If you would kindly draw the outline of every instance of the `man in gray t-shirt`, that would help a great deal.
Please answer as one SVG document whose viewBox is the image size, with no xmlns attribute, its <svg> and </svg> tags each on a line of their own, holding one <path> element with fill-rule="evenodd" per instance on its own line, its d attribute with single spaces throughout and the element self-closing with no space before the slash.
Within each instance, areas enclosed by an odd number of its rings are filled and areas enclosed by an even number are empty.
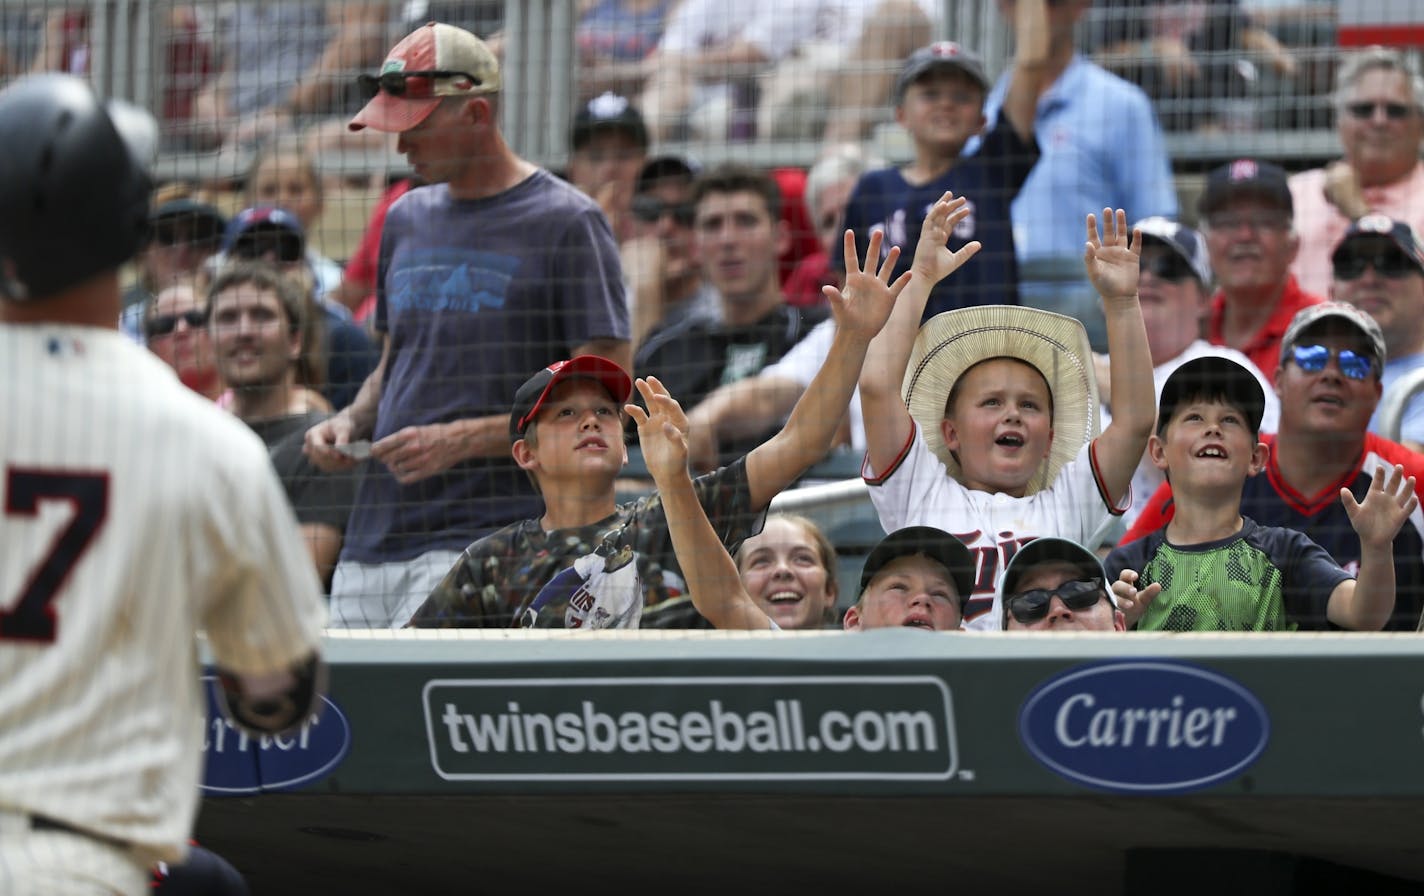
<svg viewBox="0 0 1424 896">
<path fill-rule="evenodd" d="M 511 522 L 539 515 L 540 502 L 529 480 L 510 457 L 507 430 L 508 400 L 529 372 L 568 356 L 596 354 L 630 368 L 628 311 L 618 254 L 607 222 L 593 200 L 511 151 L 498 129 L 501 80 L 498 62 L 478 37 L 452 26 L 432 23 L 418 29 L 391 49 L 379 75 L 363 79 L 372 98 L 350 124 L 399 134 L 398 147 L 427 186 L 413 189 L 393 204 L 384 223 L 377 282 L 376 329 L 386 336 L 381 361 L 352 404 L 306 433 L 306 453 L 321 469 L 338 470 L 355 466 L 353 443 L 370 441 L 369 455 L 332 585 L 332 624 L 351 627 L 402 626 L 472 541 Z"/>
</svg>

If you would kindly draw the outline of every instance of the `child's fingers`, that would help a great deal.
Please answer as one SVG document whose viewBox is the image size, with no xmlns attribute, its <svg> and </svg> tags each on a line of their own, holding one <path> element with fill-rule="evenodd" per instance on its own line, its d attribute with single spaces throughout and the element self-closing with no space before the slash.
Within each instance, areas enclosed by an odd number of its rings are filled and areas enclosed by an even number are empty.
<svg viewBox="0 0 1424 896">
<path fill-rule="evenodd" d="M 684 450 L 686 449 L 686 442 L 682 433 L 675 425 L 670 422 L 664 422 L 662 429 L 664 437 L 673 445 L 678 448 Z"/>
<path fill-rule="evenodd" d="M 1087 227 L 1087 241 L 1090 248 L 1100 244 L 1098 227 L 1096 215 L 1092 213 L 1088 213 L 1086 217 Z"/>
<path fill-rule="evenodd" d="M 629 404 L 624 405 L 624 410 L 634 422 L 640 428 L 646 424 L 649 418 L 642 408 L 635 404 Z"/>
<path fill-rule="evenodd" d="M 1115 211 L 1115 231 L 1119 241 L 1127 241 L 1129 236 L 1125 210 L 1120 208 Z"/>
<path fill-rule="evenodd" d="M 982 248 L 982 244 L 978 241 L 972 241 L 962 247 L 954 253 L 954 257 L 956 268 L 961 266 L 976 254 Z"/>
<path fill-rule="evenodd" d="M 892 246 L 881 265 L 876 277 L 884 283 L 888 283 L 901 253 L 900 246 Z M 875 236 L 879 236 L 878 232 Z"/>
<path fill-rule="evenodd" d="M 860 270 L 860 260 L 857 249 L 854 231 L 847 228 L 843 237 L 843 254 L 847 271 Z M 873 244 L 879 245 L 873 242 L 879 234 L 878 230 L 871 237 Z"/>
<path fill-rule="evenodd" d="M 905 287 L 908 286 L 912 279 L 912 272 L 906 271 L 899 276 L 893 283 L 889 284 L 889 288 L 892 300 L 898 297 Z"/>
<path fill-rule="evenodd" d="M 1112 245 L 1116 243 L 1119 235 L 1116 219 L 1112 209 L 1105 207 L 1102 212 L 1102 226 L 1103 230 L 1102 239 L 1102 245 Z"/>
</svg>

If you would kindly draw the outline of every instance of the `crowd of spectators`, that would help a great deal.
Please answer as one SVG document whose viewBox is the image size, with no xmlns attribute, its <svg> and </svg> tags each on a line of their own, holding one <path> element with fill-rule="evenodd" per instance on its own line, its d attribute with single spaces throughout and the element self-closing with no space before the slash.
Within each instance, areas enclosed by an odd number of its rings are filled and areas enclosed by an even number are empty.
<svg viewBox="0 0 1424 896">
<path fill-rule="evenodd" d="M 601 0 L 577 7 L 577 92 L 564 163 L 551 172 L 519 156 L 499 130 L 500 108 L 519 88 L 504 81 L 500 6 L 392 11 L 383 3 L 270 4 L 286 43 L 251 40 L 273 28 L 222 15 L 212 22 L 202 84 L 168 134 L 188 147 L 243 146 L 253 159 L 234 194 L 174 183 L 156 193 L 149 241 L 131 275 L 124 323 L 196 391 L 228 408 L 266 438 L 332 601 L 334 625 L 743 625 L 864 627 L 869 576 L 853 590 L 836 544 L 809 518 L 761 514 L 829 450 L 860 457 L 884 531 L 926 526 L 968 546 L 972 576 L 939 560 L 955 599 L 953 628 L 1043 628 L 1045 619 L 1090 619 L 1092 629 L 1161 624 L 1170 601 L 1126 575 L 1120 589 L 1063 550 L 1049 559 L 1100 584 L 1101 606 L 1069 587 L 1080 579 L 1024 574 L 1033 599 L 1015 600 L 1005 584 L 1022 544 L 1059 538 L 1103 555 L 1115 542 L 1167 531 L 1177 505 L 1147 433 L 1171 375 L 1200 358 L 1230 358 L 1261 388 L 1262 461 L 1246 471 L 1241 514 L 1247 523 L 1306 531 L 1334 563 L 1353 573 L 1366 552 L 1340 488 L 1377 517 L 1423 464 L 1419 401 L 1391 443 L 1375 412 L 1386 389 L 1423 359 L 1424 86 L 1409 53 L 1380 47 L 1345 55 L 1332 101 L 1343 158 L 1293 175 L 1272 159 L 1245 156 L 1211 168 L 1199 196 L 1179 188 L 1163 132 L 1241 129 L 1235 106 L 1256 77 L 1295 78 L 1293 51 L 1239 5 L 1005 1 L 998 8 L 1013 49 L 1002 72 L 989 71 L 980 48 L 945 40 L 941 3 L 849 0 L 756 4 Z M 410 175 L 383 183 L 359 242 L 327 257 L 313 239 L 340 179 L 321 176 L 320 155 L 335 142 L 400 151 Z M 1024 473 L 1004 474 L 1002 431 L 981 458 L 963 402 L 1039 376 L 1050 429 L 1041 454 L 1033 424 L 1010 433 Z M 1043 369 L 1024 347 L 1002 352 L 1024 364 L 993 366 L 981 347 L 914 389 L 918 370 L 955 351 L 966 328 L 1052 333 L 1053 312 L 1082 324 L 1065 337 L 1078 373 Z M 808 140 L 821 147 L 804 170 L 702 162 L 661 148 L 675 140 Z M 1386 625 L 1406 629 L 1418 623 L 1424 528 L 1410 507 L 1390 540 L 1399 598 Z M 877 341 L 846 350 L 845 307 L 860 308 L 845 273 L 878 280 L 902 300 Z M 692 569 L 677 548 L 702 536 L 666 520 L 669 487 L 705 510 L 726 560 Z M 519 422 L 509 417 L 533 374 L 598 356 L 630 375 L 626 389 L 553 375 Z M 943 267 L 915 267 L 927 214 L 950 193 Z M 549 461 L 560 443 L 530 435 L 547 406 L 568 411 L 579 462 Z M 1311 627 L 1372 619 L 1313 603 L 1308 619 L 1290 597 L 1271 625 Z M 894 120 L 909 140 L 907 164 L 875 159 L 871 131 Z M 713 605 L 691 582 L 731 571 L 744 598 Z M 82 51 L 52 52 L 59 25 L 51 21 L 33 65 L 76 69 Z M 1359 310 L 1360 345 L 1341 311 L 1300 322 L 1329 299 Z M 642 583 L 640 600 L 600 598 L 624 574 Z M 677 459 L 704 476 L 687 493 L 673 469 Z M 626 480 L 622 445 L 640 445 L 634 476 Z M 615 499 L 632 490 L 654 504 L 627 509 Z M 1085 265 L 1083 218 L 1096 220 Z M 939 283 L 915 309 L 926 276 Z M 517 588 L 497 584 L 518 565 Z"/>
</svg>

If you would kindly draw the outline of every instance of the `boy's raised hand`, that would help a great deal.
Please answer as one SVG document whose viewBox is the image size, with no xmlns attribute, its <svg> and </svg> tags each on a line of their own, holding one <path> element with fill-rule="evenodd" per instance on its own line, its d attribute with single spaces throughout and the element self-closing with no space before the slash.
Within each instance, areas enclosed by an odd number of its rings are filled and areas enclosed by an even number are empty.
<svg viewBox="0 0 1424 896">
<path fill-rule="evenodd" d="M 1405 521 L 1418 505 L 1419 501 L 1415 490 L 1416 482 L 1414 477 L 1405 477 L 1403 467 L 1395 465 L 1386 483 L 1384 468 L 1376 468 L 1368 491 L 1363 502 L 1358 502 L 1347 488 L 1341 488 L 1340 498 L 1363 546 L 1392 550 L 1393 541 Z"/>
<path fill-rule="evenodd" d="M 1129 236 L 1125 211 L 1105 208 L 1103 212 L 1103 231 L 1100 238 L 1096 214 L 1088 213 L 1087 218 L 1087 243 L 1085 251 L 1085 266 L 1090 280 L 1101 297 L 1106 300 L 1136 296 L 1138 288 L 1139 262 L 1142 240 L 1140 232 L 1134 228 Z"/>
<path fill-rule="evenodd" d="M 883 235 L 879 230 L 871 234 L 863 267 L 857 253 L 854 232 L 848 229 L 844 235 L 844 251 L 846 273 L 844 290 L 831 285 L 823 286 L 823 293 L 828 299 L 837 328 L 842 331 L 862 332 L 868 340 L 880 332 L 893 309 L 895 301 L 911 279 L 911 272 L 904 273 L 891 284 L 889 280 L 900 254 L 900 247 L 892 247 L 876 271 L 876 260 L 880 258 Z"/>
<path fill-rule="evenodd" d="M 911 272 L 916 277 L 923 278 L 932 286 L 959 268 L 977 253 L 981 247 L 980 241 L 971 241 L 956 251 L 948 250 L 947 242 L 955 227 L 972 212 L 965 197 L 955 197 L 947 190 L 928 212 L 923 223 L 919 240 L 911 266 Z"/>
<path fill-rule="evenodd" d="M 1129 569 L 1123 569 L 1120 574 L 1118 580 L 1112 583 L 1110 587 L 1118 609 L 1123 613 L 1126 626 L 1129 630 L 1133 628 L 1145 613 L 1152 601 L 1160 594 L 1162 587 L 1160 583 L 1154 582 L 1139 590 L 1137 586 L 1140 582 L 1139 572 Z"/>
<path fill-rule="evenodd" d="M 686 471 L 688 454 L 687 435 L 688 426 L 686 417 L 680 405 L 656 377 L 635 379 L 635 385 L 647 405 L 647 411 L 632 403 L 625 405 L 625 410 L 637 425 L 644 461 L 650 474 L 660 483 L 664 477 Z"/>
</svg>

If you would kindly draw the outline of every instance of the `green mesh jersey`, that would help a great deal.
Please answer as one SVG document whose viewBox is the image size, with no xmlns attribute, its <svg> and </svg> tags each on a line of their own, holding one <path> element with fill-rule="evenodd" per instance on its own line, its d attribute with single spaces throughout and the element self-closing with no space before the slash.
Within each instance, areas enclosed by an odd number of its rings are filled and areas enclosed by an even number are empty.
<svg viewBox="0 0 1424 896">
<path fill-rule="evenodd" d="M 1240 531 L 1226 539 L 1184 547 L 1166 542 L 1165 528 L 1114 550 L 1104 562 L 1111 581 L 1125 568 L 1140 572 L 1139 589 L 1157 581 L 1163 588 L 1137 625 L 1138 630 L 1194 631 L 1293 631 L 1303 622 L 1322 622 L 1330 595 L 1338 583 L 1352 578 L 1321 547 L 1299 532 L 1277 527 L 1262 527 L 1246 518 Z"/>
</svg>

